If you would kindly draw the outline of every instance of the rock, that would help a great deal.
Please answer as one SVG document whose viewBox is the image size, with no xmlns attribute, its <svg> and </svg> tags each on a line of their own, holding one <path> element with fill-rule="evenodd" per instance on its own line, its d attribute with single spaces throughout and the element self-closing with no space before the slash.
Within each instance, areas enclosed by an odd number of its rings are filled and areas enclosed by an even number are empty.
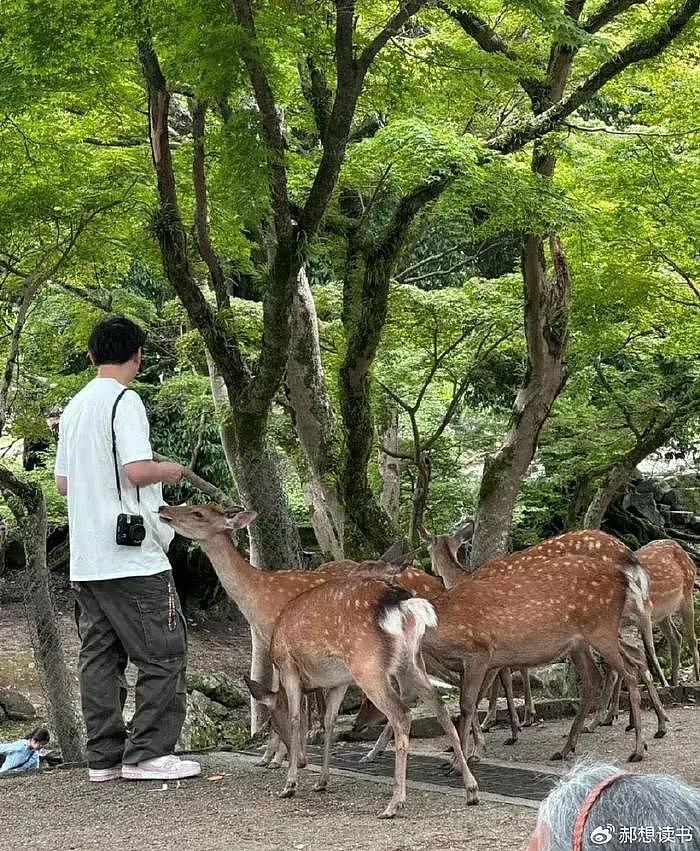
<svg viewBox="0 0 700 851">
<path fill-rule="evenodd" d="M 190 674 L 187 678 L 187 685 L 188 691 L 198 691 L 215 701 L 230 709 L 247 705 L 248 702 L 235 682 L 226 673 L 219 671 Z"/>
<path fill-rule="evenodd" d="M 537 668 L 533 672 L 539 678 L 543 685 L 543 690 L 545 694 L 554 698 L 568 698 L 577 696 L 578 692 L 578 685 L 575 673 L 572 666 L 567 662 L 560 662 Z"/>
<path fill-rule="evenodd" d="M 664 519 L 658 510 L 652 494 L 648 493 L 641 494 L 632 492 L 624 495 L 622 502 L 622 506 L 624 510 L 632 510 L 640 516 L 657 526 L 664 527 Z"/>
<path fill-rule="evenodd" d="M 512 671 L 512 678 L 514 693 L 522 695 L 524 691 L 523 686 L 523 679 L 519 669 Z M 544 689 L 544 683 L 534 670 L 529 670 L 529 677 L 531 689 L 535 691 L 540 691 Z"/>
<path fill-rule="evenodd" d="M 351 684 L 348 689 L 341 705 L 340 714 L 348 714 L 356 712 L 359 708 L 363 698 L 363 693 L 357 685 Z"/>
<path fill-rule="evenodd" d="M 693 520 L 693 513 L 689 511 L 671 510 L 671 524 L 674 526 L 685 526 Z"/>
<path fill-rule="evenodd" d="M 27 721 L 34 719 L 36 716 L 36 712 L 35 708 L 29 700 L 23 695 L 17 692 L 8 689 L 0 690 L 0 706 L 4 711 L 6 718 L 10 720 Z"/>
<path fill-rule="evenodd" d="M 187 715 L 177 745 L 178 750 L 196 750 L 210 747 L 219 743 L 220 739 L 219 728 L 215 720 L 210 716 L 209 711 L 212 702 L 206 695 L 194 690 L 187 698 Z"/>
</svg>

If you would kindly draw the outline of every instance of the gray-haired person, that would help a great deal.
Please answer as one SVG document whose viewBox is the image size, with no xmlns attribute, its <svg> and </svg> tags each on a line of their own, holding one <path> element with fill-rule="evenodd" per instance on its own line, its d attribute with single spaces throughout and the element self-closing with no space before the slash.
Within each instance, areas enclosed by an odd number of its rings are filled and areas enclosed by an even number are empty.
<svg viewBox="0 0 700 851">
<path fill-rule="evenodd" d="M 598 848 L 625 851 L 632 849 L 700 851 L 700 791 L 669 775 L 634 774 L 624 772 L 610 764 L 578 764 L 547 797 L 540 807 L 537 826 L 526 851 L 591 851 Z"/>
</svg>

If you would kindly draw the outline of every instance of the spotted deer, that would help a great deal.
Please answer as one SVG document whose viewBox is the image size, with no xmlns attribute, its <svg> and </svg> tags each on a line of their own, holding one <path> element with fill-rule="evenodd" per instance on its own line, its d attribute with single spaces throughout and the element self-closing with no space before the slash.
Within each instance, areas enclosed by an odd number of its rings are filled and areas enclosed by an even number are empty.
<svg viewBox="0 0 700 851">
<path fill-rule="evenodd" d="M 346 560 L 329 563 L 317 571 L 285 570 L 266 571 L 255 568 L 240 553 L 231 539 L 231 532 L 245 528 L 256 519 L 256 512 L 236 506 L 224 509 L 211 504 L 187 506 L 160 506 L 159 520 L 173 527 L 180 535 L 198 541 L 209 559 L 226 593 L 236 604 L 248 622 L 254 638 L 260 646 L 269 647 L 273 625 L 288 602 L 303 592 L 333 579 L 355 576 L 376 576 L 380 578 L 391 578 L 399 567 L 381 562 L 357 562 Z M 261 762 L 262 764 L 278 767 L 284 754 L 276 738 L 272 736 Z"/>
<path fill-rule="evenodd" d="M 326 689 L 325 738 L 323 768 L 314 789 L 321 792 L 327 788 L 333 727 L 347 686 L 354 681 L 389 720 L 394 732 L 396 750 L 393 796 L 380 817 L 391 818 L 404 806 L 406 795 L 406 768 L 410 729 L 410 710 L 402 701 L 393 681 L 408 682 L 435 711 L 439 721 L 461 757 L 458 734 L 442 701 L 428 678 L 419 648 L 425 632 L 437 626 L 432 604 L 394 585 L 373 579 L 350 578 L 330 581 L 301 594 L 287 605 L 276 622 L 271 639 L 270 656 L 279 674 L 280 690 L 275 692 L 264 689 L 257 683 L 249 682 L 253 693 L 270 707 L 272 724 L 289 749 L 289 770 L 281 797 L 292 797 L 297 791 L 299 756 L 301 749 L 301 694 L 317 688 Z M 460 762 L 468 803 L 478 803 L 477 785 L 462 756 Z"/>
<path fill-rule="evenodd" d="M 681 637 L 672 620 L 674 614 L 679 614 L 682 618 L 684 637 L 691 652 L 695 681 L 700 680 L 700 663 L 695 632 L 693 595 L 696 576 L 696 565 L 680 544 L 672 540 L 658 540 L 650 543 L 636 551 L 635 555 L 649 576 L 650 586 L 651 617 L 653 622 L 659 625 L 668 642 L 671 656 L 671 685 L 678 685 L 680 659 Z M 596 717 L 585 729 L 590 732 L 600 725 L 610 725 L 618 715 L 622 681 L 610 671 L 606 678 L 606 685 Z M 658 720 L 657 738 L 664 737 L 666 730 L 665 723 L 668 719 L 664 712 L 651 678 L 640 670 L 645 680 Z M 644 667 L 638 659 L 640 669 Z"/>
<path fill-rule="evenodd" d="M 470 518 L 461 524 L 453 534 L 434 535 L 426 531 L 423 526 L 418 529 L 419 536 L 428 549 L 431 559 L 432 568 L 442 579 L 446 588 L 450 588 L 473 572 L 462 565 L 458 558 L 458 551 L 463 544 L 471 539 L 474 529 L 474 522 Z M 480 731 L 488 731 L 496 721 L 498 691 L 500 682 L 505 693 L 511 728 L 511 737 L 504 742 L 508 746 L 517 742 L 521 728 L 520 720 L 515 707 L 511 672 L 508 667 L 500 671 L 494 671 L 490 673 L 491 682 L 488 688 L 489 694 L 489 708 L 486 716 L 480 727 Z M 526 669 L 521 669 L 520 673 L 523 681 L 525 703 L 524 726 L 530 726 L 536 719 L 536 713 L 530 685 L 529 675 Z M 483 746 L 484 742 L 480 732 L 476 732 L 475 756 Z"/>
</svg>

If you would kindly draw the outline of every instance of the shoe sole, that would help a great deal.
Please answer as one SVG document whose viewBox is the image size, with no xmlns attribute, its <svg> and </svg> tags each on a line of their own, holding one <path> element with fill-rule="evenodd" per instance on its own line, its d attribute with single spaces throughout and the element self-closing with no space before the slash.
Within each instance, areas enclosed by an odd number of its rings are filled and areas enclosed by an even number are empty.
<svg viewBox="0 0 700 851">
<path fill-rule="evenodd" d="M 175 772 L 151 771 L 135 768 L 128 768 L 125 766 L 122 770 L 121 777 L 125 780 L 155 780 L 164 781 L 185 779 L 201 775 L 201 767 L 196 770 L 184 772 Z"/>
<path fill-rule="evenodd" d="M 121 768 L 113 773 L 105 776 L 99 776 L 89 775 L 89 781 L 94 783 L 107 782 L 121 779 L 122 777 Z"/>
</svg>

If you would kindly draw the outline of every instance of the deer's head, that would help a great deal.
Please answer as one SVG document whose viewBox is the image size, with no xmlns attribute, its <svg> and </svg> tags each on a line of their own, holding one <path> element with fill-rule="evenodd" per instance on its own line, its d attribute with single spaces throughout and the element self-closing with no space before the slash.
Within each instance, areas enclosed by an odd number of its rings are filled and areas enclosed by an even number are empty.
<svg viewBox="0 0 700 851">
<path fill-rule="evenodd" d="M 270 724 L 272 728 L 280 737 L 289 751 L 291 747 L 292 734 L 287 700 L 285 691 L 282 687 L 277 691 L 271 691 L 258 682 L 244 674 L 245 682 L 253 698 L 268 708 L 270 715 Z"/>
<path fill-rule="evenodd" d="M 453 559 L 457 560 L 457 554 L 460 547 L 465 543 L 472 538 L 474 530 L 474 523 L 470 518 L 461 523 L 459 527 L 451 534 L 434 535 L 427 532 L 425 528 L 421 526 L 417 530 L 421 540 L 426 546 L 432 556 L 439 556 L 442 554 L 449 554 Z"/>
<path fill-rule="evenodd" d="M 245 528 L 257 517 L 257 512 L 236 506 L 224 509 L 212 504 L 202 505 L 160 506 L 158 512 L 160 521 L 172 526 L 178 533 L 187 538 L 199 541 L 205 541 L 219 534 L 233 530 Z"/>
</svg>

